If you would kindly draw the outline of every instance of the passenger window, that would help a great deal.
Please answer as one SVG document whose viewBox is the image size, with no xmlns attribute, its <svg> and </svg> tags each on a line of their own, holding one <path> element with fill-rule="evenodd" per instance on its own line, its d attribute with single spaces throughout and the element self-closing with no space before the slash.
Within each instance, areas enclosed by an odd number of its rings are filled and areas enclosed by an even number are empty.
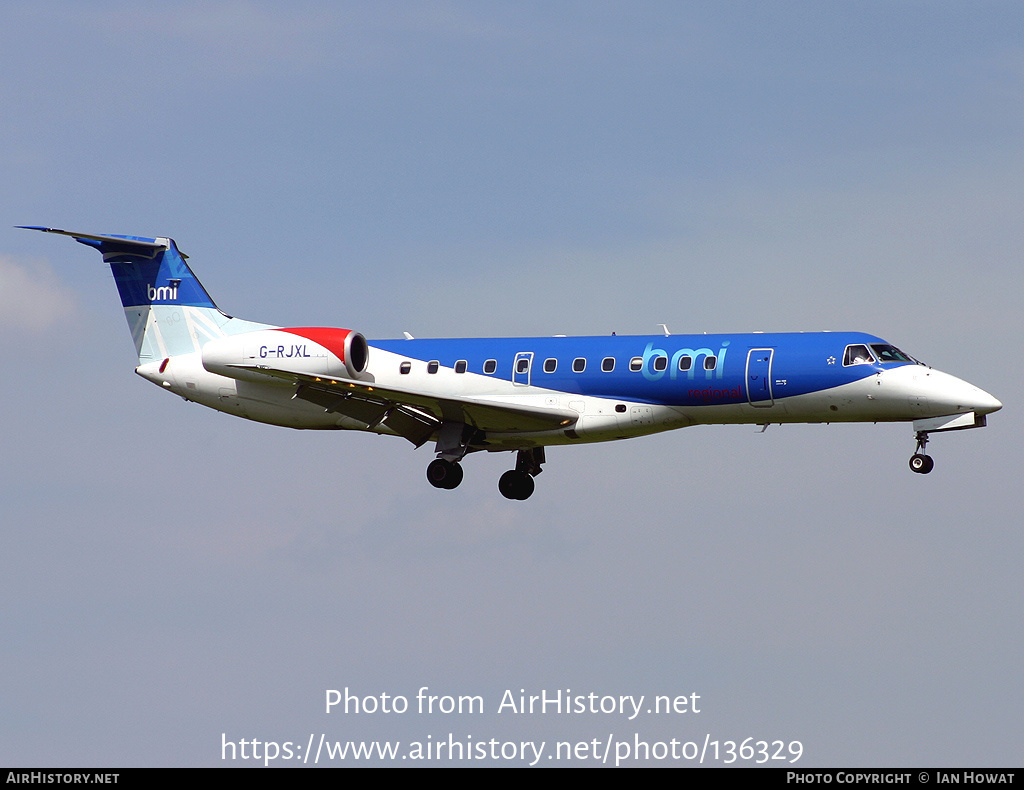
<svg viewBox="0 0 1024 790">
<path fill-rule="evenodd" d="M 668 358 L 665 356 L 656 356 L 653 361 L 653 367 L 655 371 L 663 372 L 667 369 L 668 365 Z"/>
<path fill-rule="evenodd" d="M 409 374 L 411 371 L 411 362 L 407 361 L 403 361 L 400 365 L 400 374 Z"/>
<path fill-rule="evenodd" d="M 580 373 L 584 372 L 586 368 L 586 358 L 575 358 L 572 364 L 572 368 L 573 372 Z"/>
<path fill-rule="evenodd" d="M 612 357 L 607 357 L 602 360 L 602 372 L 610 372 L 614 371 L 615 365 L 615 359 Z"/>
<path fill-rule="evenodd" d="M 643 361 L 642 357 L 634 357 L 630 359 L 629 367 L 630 371 L 637 372 L 641 371 L 643 366 Z"/>
<path fill-rule="evenodd" d="M 530 362 L 529 358 L 524 357 L 517 359 L 516 366 L 516 371 L 521 374 L 525 373 L 529 370 Z"/>
<path fill-rule="evenodd" d="M 549 358 L 544 361 L 543 368 L 544 373 L 554 373 L 557 369 L 557 360 L 554 358 Z"/>
<path fill-rule="evenodd" d="M 873 359 L 866 345 L 848 345 L 845 351 L 843 365 L 848 366 L 872 363 Z"/>
<path fill-rule="evenodd" d="M 704 362 L 704 370 L 711 371 L 715 369 L 717 364 L 717 357 L 713 355 L 709 356 L 706 356 Z"/>
<path fill-rule="evenodd" d="M 495 359 L 489 359 L 484 362 L 483 368 L 483 372 L 486 374 L 494 374 L 497 367 L 497 363 Z"/>
<path fill-rule="evenodd" d="M 428 362 L 427 367 L 427 374 L 437 374 L 439 367 L 439 361 L 433 360 Z"/>
<path fill-rule="evenodd" d="M 458 360 L 455 364 L 455 373 L 462 374 L 466 372 L 468 364 L 466 360 Z"/>
<path fill-rule="evenodd" d="M 684 355 L 680 357 L 678 363 L 678 367 L 679 371 L 685 372 L 690 370 L 692 366 L 692 357 Z"/>
</svg>

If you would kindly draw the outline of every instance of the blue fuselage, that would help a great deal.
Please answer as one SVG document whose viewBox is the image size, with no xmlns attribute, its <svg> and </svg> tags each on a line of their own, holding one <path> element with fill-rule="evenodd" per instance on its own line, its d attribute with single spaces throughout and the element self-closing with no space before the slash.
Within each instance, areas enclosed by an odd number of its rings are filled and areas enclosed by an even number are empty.
<svg viewBox="0 0 1024 790">
<path fill-rule="evenodd" d="M 499 381 L 588 396 L 681 407 L 696 407 L 714 404 L 761 404 L 839 387 L 914 362 L 902 361 L 843 364 L 844 351 L 848 346 L 886 344 L 881 338 L 861 332 L 815 333 L 681 335 L 661 336 L 605 336 L 526 338 L 398 340 L 372 342 L 372 346 L 424 364 L 435 360 L 440 368 L 452 370 L 463 361 L 466 373 L 490 376 Z"/>
</svg>

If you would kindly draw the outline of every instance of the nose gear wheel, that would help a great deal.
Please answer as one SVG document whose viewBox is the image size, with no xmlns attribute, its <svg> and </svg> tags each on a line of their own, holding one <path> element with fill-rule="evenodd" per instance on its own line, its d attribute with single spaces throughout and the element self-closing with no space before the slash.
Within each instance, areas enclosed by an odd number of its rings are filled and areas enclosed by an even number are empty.
<svg viewBox="0 0 1024 790">
<path fill-rule="evenodd" d="M 928 431 L 920 431 L 916 434 L 917 444 L 915 453 L 911 458 L 909 462 L 910 469 L 916 473 L 923 474 L 927 474 L 931 472 L 934 466 L 934 460 L 924 452 L 928 441 Z"/>
</svg>

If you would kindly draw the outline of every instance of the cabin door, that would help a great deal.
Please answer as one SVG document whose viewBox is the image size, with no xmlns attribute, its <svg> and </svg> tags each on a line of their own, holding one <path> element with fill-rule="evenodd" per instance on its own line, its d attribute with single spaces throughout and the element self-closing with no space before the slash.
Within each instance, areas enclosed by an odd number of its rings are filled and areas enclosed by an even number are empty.
<svg viewBox="0 0 1024 790">
<path fill-rule="evenodd" d="M 515 357 L 513 366 L 512 379 L 513 384 L 524 386 L 529 386 L 530 382 L 530 376 L 534 352 L 518 352 Z"/>
<path fill-rule="evenodd" d="M 748 400 L 754 407 L 769 407 L 773 405 L 771 370 L 774 350 L 769 348 L 750 349 L 748 353 L 746 368 L 746 383 Z"/>
</svg>

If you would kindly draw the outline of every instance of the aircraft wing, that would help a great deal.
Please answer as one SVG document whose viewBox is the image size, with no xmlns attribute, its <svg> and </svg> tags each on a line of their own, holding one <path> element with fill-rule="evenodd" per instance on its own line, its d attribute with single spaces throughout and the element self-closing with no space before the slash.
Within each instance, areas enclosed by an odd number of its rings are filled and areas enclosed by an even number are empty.
<svg viewBox="0 0 1024 790">
<path fill-rule="evenodd" d="M 296 397 L 318 404 L 329 410 L 360 420 L 372 426 L 382 423 L 418 446 L 422 444 L 445 422 L 463 423 L 483 431 L 498 432 L 532 432 L 569 427 L 577 421 L 578 413 L 572 410 L 544 408 L 468 396 L 450 397 L 393 387 L 380 387 L 374 383 L 339 377 L 320 376 L 270 367 L 250 365 L 231 365 L 237 368 L 296 384 L 298 388 Z"/>
</svg>

